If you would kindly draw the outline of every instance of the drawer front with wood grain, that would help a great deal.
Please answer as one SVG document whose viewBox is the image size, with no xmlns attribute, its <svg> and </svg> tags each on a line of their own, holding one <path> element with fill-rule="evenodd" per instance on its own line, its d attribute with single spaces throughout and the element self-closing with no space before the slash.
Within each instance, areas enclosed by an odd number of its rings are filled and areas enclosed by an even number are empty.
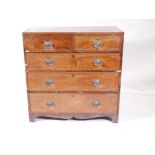
<svg viewBox="0 0 155 155">
<path fill-rule="evenodd" d="M 28 75 L 28 87 L 29 91 L 118 91 L 119 89 L 119 73 L 112 73 L 92 72 L 93 73 L 87 72 L 70 72 L 54 72 L 56 73 L 50 72 L 39 72 L 35 71 L 37 72 L 29 72 Z"/>
<path fill-rule="evenodd" d="M 25 34 L 24 37 L 25 51 L 28 52 L 54 52 L 71 51 L 73 48 L 73 36 L 71 35 L 62 35 L 46 34 Z"/>
<path fill-rule="evenodd" d="M 30 111 L 33 113 L 116 113 L 118 109 L 117 108 L 118 94 L 88 94 L 68 93 L 39 93 L 41 94 L 35 93 L 30 93 L 29 98 L 30 96 Z"/>
<path fill-rule="evenodd" d="M 110 36 L 76 36 L 75 39 L 75 50 L 79 51 L 83 52 L 81 51 L 85 51 L 89 52 L 92 51 L 96 52 L 103 51 L 107 52 L 111 51 L 116 52 L 120 52 L 122 49 L 123 40 L 122 36 L 112 36 L 108 35 Z"/>
<path fill-rule="evenodd" d="M 72 53 L 28 53 L 26 54 L 26 58 L 27 66 L 28 70 L 65 70 L 69 71 L 74 70 L 85 71 L 89 70 L 92 71 L 96 70 L 97 71 L 105 70 L 110 71 L 120 70 L 120 61 L 121 57 L 120 53 L 106 53 L 102 54 L 90 53 L 82 53 L 78 54 Z"/>
</svg>

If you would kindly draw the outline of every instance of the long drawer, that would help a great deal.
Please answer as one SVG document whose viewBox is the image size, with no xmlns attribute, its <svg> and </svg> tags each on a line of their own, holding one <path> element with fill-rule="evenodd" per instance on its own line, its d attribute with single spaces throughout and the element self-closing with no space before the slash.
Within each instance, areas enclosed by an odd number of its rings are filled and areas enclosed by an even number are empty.
<svg viewBox="0 0 155 155">
<path fill-rule="evenodd" d="M 33 113 L 116 113 L 118 109 L 117 104 L 118 98 L 118 94 L 88 94 L 68 93 L 30 93 L 29 97 L 30 103 L 30 111 Z"/>
<path fill-rule="evenodd" d="M 119 87 L 119 73 L 113 72 L 80 72 L 60 72 L 40 71 L 31 71 L 33 72 L 28 72 L 28 90 L 31 91 L 118 91 Z"/>
<path fill-rule="evenodd" d="M 26 56 L 27 69 L 30 70 L 69 70 L 67 71 L 74 70 L 79 70 L 83 71 L 88 70 L 94 71 L 95 70 L 106 70 L 110 71 L 119 70 L 120 68 L 120 61 L 121 57 L 120 53 L 77 53 L 79 54 L 71 53 L 27 53 Z"/>
</svg>

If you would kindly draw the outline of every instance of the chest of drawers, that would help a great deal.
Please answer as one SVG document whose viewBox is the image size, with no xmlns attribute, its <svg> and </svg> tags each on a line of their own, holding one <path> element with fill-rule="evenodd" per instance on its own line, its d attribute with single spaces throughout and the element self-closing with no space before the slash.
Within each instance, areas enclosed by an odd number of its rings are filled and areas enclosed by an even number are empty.
<svg viewBox="0 0 155 155">
<path fill-rule="evenodd" d="M 118 122 L 120 87 L 121 79 L 122 57 L 123 43 L 124 33 L 119 29 L 115 27 L 67 27 L 65 28 L 31 28 L 23 32 L 23 38 L 25 62 L 27 87 L 29 114 L 30 121 L 35 121 L 36 118 L 41 117 L 47 117 L 65 119 L 69 119 L 73 118 L 80 119 L 88 119 L 102 117 L 109 117 L 114 123 Z"/>
</svg>

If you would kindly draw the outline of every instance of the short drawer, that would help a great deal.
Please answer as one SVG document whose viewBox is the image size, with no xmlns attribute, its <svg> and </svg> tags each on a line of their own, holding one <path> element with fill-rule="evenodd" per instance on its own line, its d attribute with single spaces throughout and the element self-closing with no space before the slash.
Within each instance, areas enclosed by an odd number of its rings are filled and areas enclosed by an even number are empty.
<svg viewBox="0 0 155 155">
<path fill-rule="evenodd" d="M 48 52 L 65 51 L 69 51 L 73 49 L 73 36 L 71 35 L 56 35 L 48 34 L 44 33 L 44 34 L 37 33 L 33 34 L 29 33 L 30 34 L 24 34 L 24 38 L 25 52 Z"/>
<path fill-rule="evenodd" d="M 43 71 L 45 72 L 37 71 L 32 71 L 28 72 L 28 87 L 29 91 L 118 91 L 119 87 L 119 73 L 113 72 L 88 72 L 80 72 L 82 73 L 76 72 L 57 72 Z"/>
<path fill-rule="evenodd" d="M 120 68 L 121 57 L 120 53 L 103 53 L 105 54 L 85 53 L 78 54 L 72 53 L 56 53 L 58 54 L 52 53 L 27 53 L 26 56 L 27 69 L 30 70 L 70 70 L 79 70 L 83 71 L 90 70 L 106 70 L 110 71 L 119 70 Z"/>
<path fill-rule="evenodd" d="M 110 36 L 76 36 L 75 39 L 75 50 L 86 51 L 103 51 L 107 52 L 109 51 L 113 51 L 115 52 L 120 51 L 122 50 L 123 40 L 122 36 L 114 36 L 108 35 Z"/>
<path fill-rule="evenodd" d="M 117 106 L 118 98 L 118 94 L 86 94 L 66 93 L 30 93 L 29 97 L 30 105 L 30 112 L 33 113 L 76 113 L 116 113 L 118 109 L 118 104 Z"/>
</svg>

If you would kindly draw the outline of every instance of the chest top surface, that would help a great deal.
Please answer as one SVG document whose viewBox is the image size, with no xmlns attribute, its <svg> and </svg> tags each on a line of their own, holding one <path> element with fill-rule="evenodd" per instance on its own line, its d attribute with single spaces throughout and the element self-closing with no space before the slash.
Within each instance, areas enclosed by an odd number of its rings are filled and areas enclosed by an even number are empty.
<svg viewBox="0 0 155 155">
<path fill-rule="evenodd" d="M 97 33 L 101 33 L 112 34 L 110 33 L 114 34 L 112 33 L 119 34 L 123 34 L 123 31 L 120 29 L 116 27 L 108 27 L 110 26 L 105 27 L 101 26 L 96 26 L 98 27 L 33 27 L 28 29 L 23 33 L 42 33 L 46 32 L 44 33 L 48 32 L 48 33 L 50 32 L 55 33 L 53 32 L 57 33 L 61 32 L 59 33 L 95 33 L 93 32 Z"/>
</svg>

